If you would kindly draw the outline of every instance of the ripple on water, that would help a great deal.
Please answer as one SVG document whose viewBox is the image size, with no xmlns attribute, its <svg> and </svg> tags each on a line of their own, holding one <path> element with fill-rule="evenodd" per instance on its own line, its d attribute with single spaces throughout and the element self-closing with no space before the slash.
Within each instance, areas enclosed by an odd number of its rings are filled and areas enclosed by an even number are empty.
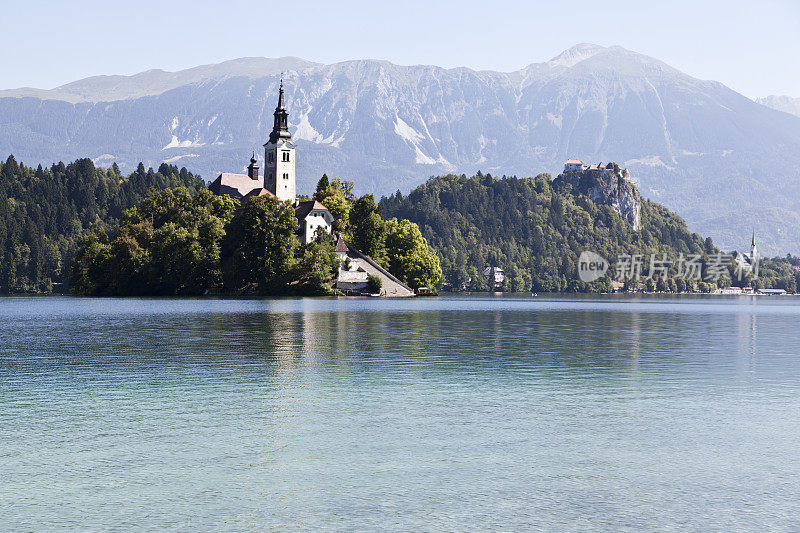
<svg viewBox="0 0 800 533">
<path fill-rule="evenodd" d="M 800 434 L 798 298 L 544 298 L 464 296 L 391 301 L 372 299 L 227 300 L 0 298 L 0 480 L 0 530 L 83 529 L 173 529 L 184 530 L 323 529 L 363 530 L 682 529 L 800 529 L 800 465 L 795 457 Z"/>
</svg>

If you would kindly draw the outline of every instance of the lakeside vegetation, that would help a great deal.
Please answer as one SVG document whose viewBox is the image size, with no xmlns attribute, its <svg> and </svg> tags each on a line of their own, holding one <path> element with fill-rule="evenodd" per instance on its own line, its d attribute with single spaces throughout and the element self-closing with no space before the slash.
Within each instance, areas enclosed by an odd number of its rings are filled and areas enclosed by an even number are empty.
<svg viewBox="0 0 800 533">
<path fill-rule="evenodd" d="M 299 224 L 292 206 L 273 197 L 256 197 L 243 202 L 226 196 L 216 196 L 204 188 L 192 195 L 185 187 L 152 192 L 138 205 L 123 214 L 118 230 L 113 238 L 105 231 L 97 230 L 83 240 L 70 272 L 71 292 L 81 295 L 201 295 L 211 288 L 233 293 L 237 291 L 267 295 L 322 295 L 334 293 L 335 278 L 340 264 L 333 236 L 320 232 L 312 242 L 302 246 L 297 238 Z M 375 259 L 393 274 L 413 287 L 436 283 L 439 277 L 438 260 L 428 247 L 416 225 L 409 222 L 376 218 L 377 206 L 371 194 L 357 199 L 352 195 L 352 184 L 339 181 L 328 183 L 325 177 L 317 188 L 315 199 L 335 208 L 338 214 L 338 230 L 347 238 L 354 239 L 375 251 Z"/>
<path fill-rule="evenodd" d="M 126 176 L 122 174 L 116 164 L 107 169 L 95 166 L 91 159 L 79 159 L 69 164 L 57 163 L 48 168 L 24 166 L 11 155 L 5 162 L 0 161 L 0 294 L 19 293 L 46 293 L 54 290 L 54 284 L 66 284 L 70 265 L 84 236 L 95 231 L 113 233 L 125 211 L 142 201 L 150 191 L 174 187 L 184 187 L 192 194 L 205 187 L 204 181 L 184 168 L 163 164 L 155 171 L 140 164 L 136 171 Z"/>
<path fill-rule="evenodd" d="M 0 163 L 0 293 L 46 293 L 68 285 L 75 294 L 108 295 L 165 295 L 202 294 L 209 288 L 238 289 L 250 284 L 263 294 L 329 294 L 338 264 L 331 239 L 322 238 L 302 248 L 294 237 L 298 224 L 290 207 L 263 198 L 241 205 L 238 200 L 210 195 L 201 179 L 185 169 L 162 163 L 157 171 L 140 166 L 126 177 L 117 167 L 97 168 L 89 158 L 51 165 L 50 169 L 26 167 L 11 157 Z M 313 195 L 337 218 L 333 227 L 353 245 L 411 286 L 473 291 L 490 290 L 481 271 L 487 266 L 501 266 L 507 275 L 501 290 L 549 292 L 610 291 L 613 271 L 590 285 L 577 280 L 575 271 L 578 254 L 588 249 L 610 259 L 620 254 L 700 254 L 705 264 L 718 250 L 711 241 L 689 231 L 682 219 L 654 202 L 642 201 L 642 230 L 636 231 L 609 206 L 596 204 L 543 174 L 531 178 L 495 177 L 479 173 L 472 177 L 450 175 L 433 178 L 407 195 L 397 193 L 376 203 L 373 195 L 354 196 L 352 182 L 322 176 Z M 732 268 L 728 273 L 734 285 L 784 289 L 795 293 L 800 283 L 800 257 L 761 258 L 759 278 L 737 280 Z M 690 284 L 673 279 L 646 282 L 646 289 L 669 291 L 712 290 L 711 283 Z"/>
</svg>

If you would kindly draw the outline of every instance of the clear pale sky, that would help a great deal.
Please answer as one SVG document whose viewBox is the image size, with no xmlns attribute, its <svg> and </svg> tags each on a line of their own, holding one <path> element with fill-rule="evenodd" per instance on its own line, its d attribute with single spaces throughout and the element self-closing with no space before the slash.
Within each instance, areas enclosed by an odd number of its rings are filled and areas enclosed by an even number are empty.
<svg viewBox="0 0 800 533">
<path fill-rule="evenodd" d="M 520 1 L 473 1 L 447 2 L 409 0 L 399 1 L 336 1 L 144 0 L 1 0 L 3 25 L 0 34 L 0 88 L 32 87 L 49 88 L 96 74 L 132 74 L 152 68 L 175 70 L 247 56 L 280 57 L 290 55 L 324 63 L 363 58 L 386 59 L 399 64 L 429 64 L 509 71 L 547 60 L 575 44 L 583 42 L 620 46 L 655 57 L 695 77 L 718 80 L 748 96 L 784 94 L 800 97 L 800 0 L 673 0 L 669 1 L 581 0 L 554 2 Z"/>
</svg>

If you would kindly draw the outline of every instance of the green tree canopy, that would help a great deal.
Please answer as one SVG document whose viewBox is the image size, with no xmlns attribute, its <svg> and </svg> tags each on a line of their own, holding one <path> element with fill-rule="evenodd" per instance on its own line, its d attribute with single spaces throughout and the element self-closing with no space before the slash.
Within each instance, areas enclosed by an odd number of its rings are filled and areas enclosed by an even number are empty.
<svg viewBox="0 0 800 533">
<path fill-rule="evenodd" d="M 19 163 L 10 155 L 5 162 L 0 161 L 0 294 L 12 292 L 48 292 L 57 284 L 66 284 L 69 278 L 70 266 L 83 238 L 99 232 L 114 233 L 125 210 L 135 205 L 144 199 L 148 191 L 182 186 L 194 193 L 205 186 L 202 180 L 184 168 L 179 169 L 172 165 L 162 164 L 157 172 L 140 164 L 138 170 L 124 177 L 116 164 L 108 169 L 95 166 L 91 159 L 79 159 L 69 164 L 57 163 L 46 169 L 39 165 L 35 168 Z"/>
<path fill-rule="evenodd" d="M 387 262 L 389 271 L 414 289 L 425 286 L 432 287 L 439 281 L 442 274 L 438 257 L 430 249 L 426 240 L 422 235 L 417 225 L 407 220 L 398 220 L 394 218 L 386 221 L 386 232 L 385 243 Z"/>
<path fill-rule="evenodd" d="M 223 243 L 224 249 L 223 269 L 225 273 L 225 285 L 231 288 L 240 288 L 246 284 L 254 282 L 259 284 L 259 290 L 263 293 L 280 292 L 288 281 L 294 264 L 294 256 L 299 243 L 295 237 L 299 227 L 294 211 L 291 206 L 272 197 L 257 197 L 243 203 L 232 219 Z"/>
<path fill-rule="evenodd" d="M 78 294 L 95 295 L 177 295 L 200 294 L 207 288 L 219 284 L 222 278 L 220 266 L 221 241 L 225 234 L 225 226 L 233 217 L 235 201 L 228 197 L 215 196 L 205 189 L 193 196 L 185 187 L 153 192 L 138 206 L 125 212 L 116 237 L 111 241 L 102 230 L 84 239 L 81 250 L 72 265 L 70 278 L 72 291 Z"/>
<path fill-rule="evenodd" d="M 383 261 L 385 254 L 385 222 L 381 216 L 379 207 L 372 194 L 366 194 L 355 201 L 350 213 L 350 220 L 349 235 L 352 244 L 363 253 L 370 256 L 377 261 Z"/>
</svg>

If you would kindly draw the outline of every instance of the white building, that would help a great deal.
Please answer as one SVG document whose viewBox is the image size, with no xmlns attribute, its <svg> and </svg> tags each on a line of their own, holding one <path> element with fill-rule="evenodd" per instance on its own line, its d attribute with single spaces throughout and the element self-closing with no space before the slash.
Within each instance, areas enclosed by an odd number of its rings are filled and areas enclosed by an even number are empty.
<svg viewBox="0 0 800 533">
<path fill-rule="evenodd" d="M 334 219 L 329 210 L 322 204 L 315 200 L 297 202 L 295 209 L 295 214 L 301 226 L 299 238 L 302 244 L 306 244 L 310 241 L 313 241 L 319 229 L 328 234 L 332 232 L 332 226 Z"/>
<path fill-rule="evenodd" d="M 386 270 L 369 257 L 363 254 L 351 246 L 340 235 L 334 248 L 341 262 L 337 278 L 336 287 L 347 295 L 360 295 L 366 293 L 369 275 L 376 276 L 381 279 L 381 296 L 398 297 L 410 297 L 415 295 L 414 291 L 404 283 Z"/>
<path fill-rule="evenodd" d="M 288 129 L 288 113 L 285 107 L 283 84 L 281 79 L 278 103 L 274 113 L 274 125 L 268 141 L 264 146 L 265 152 L 265 171 L 263 179 L 259 175 L 259 169 L 254 155 L 251 159 L 248 174 L 222 173 L 208 187 L 217 195 L 226 195 L 240 199 L 257 189 L 265 189 L 274 195 L 281 201 L 295 202 L 296 195 L 295 150 L 296 146 L 291 139 L 291 135 Z"/>
<path fill-rule="evenodd" d="M 484 270 L 483 274 L 487 281 L 490 287 L 496 289 L 501 288 L 503 284 L 505 279 L 503 270 L 498 267 L 488 267 Z"/>
<path fill-rule="evenodd" d="M 754 231 L 753 234 L 751 244 L 751 249 L 749 254 L 746 253 L 734 252 L 733 257 L 736 264 L 736 269 L 743 272 L 749 272 L 754 271 L 757 275 L 758 267 L 759 257 L 755 241 Z"/>
</svg>

